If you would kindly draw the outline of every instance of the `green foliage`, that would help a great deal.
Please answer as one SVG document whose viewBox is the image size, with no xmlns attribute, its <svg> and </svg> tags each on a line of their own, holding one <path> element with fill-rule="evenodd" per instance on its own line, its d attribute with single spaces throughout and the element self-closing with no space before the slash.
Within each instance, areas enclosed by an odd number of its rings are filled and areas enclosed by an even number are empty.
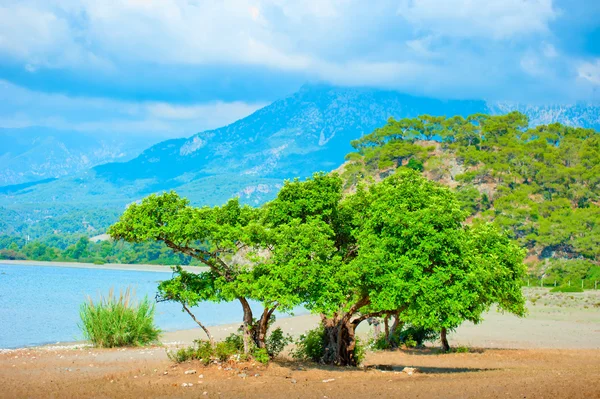
<svg viewBox="0 0 600 399">
<path fill-rule="evenodd" d="M 213 359 L 215 355 L 215 347 L 210 341 L 196 340 L 192 346 L 185 348 L 181 348 L 175 351 L 167 351 L 167 355 L 172 362 L 180 363 L 192 360 L 197 360 L 202 362 L 203 364 L 208 365 Z"/>
<path fill-rule="evenodd" d="M 306 360 L 316 362 L 320 362 L 324 355 L 325 349 L 324 345 L 325 339 L 325 332 L 322 326 L 320 326 L 315 329 L 310 330 L 300 336 L 295 343 L 295 348 L 292 352 L 292 357 L 297 360 Z"/>
<path fill-rule="evenodd" d="M 600 266 L 588 260 L 582 259 L 551 259 L 537 266 L 540 269 L 537 274 L 543 274 L 543 278 L 546 283 L 554 285 L 554 283 L 560 286 L 567 286 L 570 282 L 574 285 L 580 286 L 583 279 L 585 288 L 593 288 L 595 281 L 600 281 Z"/>
<path fill-rule="evenodd" d="M 432 342 L 438 339 L 440 335 L 438 331 L 417 326 L 408 325 L 406 326 L 398 332 L 398 342 L 403 343 L 409 347 L 409 341 L 412 346 L 422 346 L 426 342 Z"/>
<path fill-rule="evenodd" d="M 433 342 L 439 338 L 439 332 L 432 329 L 428 329 L 421 327 L 404 324 L 403 327 L 398 329 L 387 339 L 384 334 L 374 337 L 369 346 L 375 350 L 385 350 L 400 347 L 402 344 L 409 348 L 413 348 L 418 346 L 422 346 L 425 342 Z"/>
<path fill-rule="evenodd" d="M 81 323 L 80 327 L 85 338 L 90 341 L 94 346 L 107 348 L 125 346 L 136 346 L 145 345 L 157 341 L 160 331 L 154 324 L 154 304 L 146 297 L 137 303 L 128 288 L 125 292 L 121 292 L 118 297 L 110 290 L 108 297 L 100 297 L 99 301 L 95 303 L 90 299 L 81 305 L 80 313 Z"/>
<path fill-rule="evenodd" d="M 423 172 L 424 168 L 423 162 L 417 159 L 413 158 L 411 158 L 408 162 L 406 166 L 411 169 L 421 172 Z"/>
<path fill-rule="evenodd" d="M 26 243 L 21 237 L 4 235 L 0 236 L 0 259 L 23 259 L 43 261 L 78 262 L 86 262 L 98 264 L 112 263 L 135 264 L 184 265 L 197 265 L 201 263 L 189 256 L 175 253 L 163 243 L 147 241 L 139 243 L 129 243 L 111 240 L 95 242 L 91 242 L 85 237 L 78 235 L 61 235 L 57 234 Z"/>
<path fill-rule="evenodd" d="M 268 364 L 271 358 L 266 348 L 254 348 L 252 352 L 252 355 L 253 359 L 264 365 Z"/>
<path fill-rule="evenodd" d="M 584 292 L 584 290 L 579 286 L 558 286 L 551 289 L 550 292 L 571 293 L 575 293 Z"/>
<path fill-rule="evenodd" d="M 203 340 L 195 340 L 193 345 L 189 347 L 167 352 L 169 359 L 177 363 L 181 363 L 186 361 L 195 360 L 201 361 L 204 365 L 208 365 L 213 361 L 225 362 L 233 358 L 240 360 L 248 359 L 244 354 L 244 350 L 242 338 L 240 334 L 232 334 L 223 341 L 213 343 Z M 251 354 L 253 359 L 263 364 L 267 364 L 271 359 L 266 349 L 253 347 Z"/>
<path fill-rule="evenodd" d="M 459 346 L 457 347 L 451 348 L 450 352 L 455 353 L 469 353 L 471 348 L 463 346 Z"/>
<path fill-rule="evenodd" d="M 292 338 L 289 334 L 285 335 L 282 329 L 278 327 L 271 332 L 268 337 L 266 341 L 266 347 L 269 357 L 273 358 L 279 355 L 287 345 L 293 342 Z"/>
<path fill-rule="evenodd" d="M 547 252 L 556 258 L 581 256 L 600 262 L 600 135 L 592 129 L 576 128 L 556 123 L 529 128 L 527 118 L 516 111 L 506 115 L 492 116 L 480 114 L 472 115 L 467 118 L 455 117 L 450 118 L 422 116 L 417 118 L 397 120 L 390 119 L 386 125 L 352 143 L 357 152 L 349 155 L 344 177 L 353 185 L 360 181 L 379 174 L 388 174 L 390 168 L 398 168 L 407 157 L 424 160 L 424 173 L 436 180 L 455 181 L 459 184 L 457 190 L 462 208 L 472 215 L 478 215 L 510 233 L 520 244 L 540 255 Z M 434 147 L 423 141 L 433 130 L 443 140 Z"/>
</svg>

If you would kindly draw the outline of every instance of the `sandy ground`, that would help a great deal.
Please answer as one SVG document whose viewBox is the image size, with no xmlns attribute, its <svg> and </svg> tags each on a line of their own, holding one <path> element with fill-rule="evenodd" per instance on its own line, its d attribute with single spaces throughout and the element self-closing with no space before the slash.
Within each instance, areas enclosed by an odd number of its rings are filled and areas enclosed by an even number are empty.
<svg viewBox="0 0 600 399">
<path fill-rule="evenodd" d="M 170 266 L 160 265 L 138 264 L 105 264 L 99 265 L 91 263 L 71 262 L 29 261 L 31 260 L 0 260 L 0 264 L 7 265 L 30 266 L 60 267 L 71 268 L 97 269 L 116 270 L 142 271 L 161 272 L 166 272 L 171 273 L 172 271 Z M 183 266 L 184 270 L 192 272 L 199 272 L 207 269 L 207 268 L 196 266 Z"/>
<path fill-rule="evenodd" d="M 530 289 L 525 292 L 529 300 L 530 315 L 524 319 L 490 312 L 482 324 L 477 326 L 466 324 L 451 335 L 451 345 L 469 345 L 470 353 L 439 354 L 435 349 L 406 350 L 368 353 L 363 369 L 334 368 L 296 362 L 283 356 L 267 367 L 252 363 L 227 363 L 205 367 L 195 362 L 176 365 L 167 359 L 166 351 L 202 336 L 198 330 L 184 331 L 166 334 L 160 347 L 103 350 L 72 346 L 51 346 L 0 352 L 0 398 L 88 398 L 172 397 L 245 398 L 337 398 L 408 397 L 431 398 L 600 398 L 600 292 L 588 292 L 581 294 L 550 294 L 544 289 Z M 284 330 L 296 335 L 319 322 L 313 315 L 277 320 Z M 218 339 L 234 331 L 237 325 L 214 327 L 211 332 Z M 419 368 L 420 372 L 410 375 L 402 371 L 406 366 Z M 359 334 L 365 339 L 371 332 L 365 324 Z M 189 370 L 196 370 L 196 374 L 184 374 Z"/>
</svg>

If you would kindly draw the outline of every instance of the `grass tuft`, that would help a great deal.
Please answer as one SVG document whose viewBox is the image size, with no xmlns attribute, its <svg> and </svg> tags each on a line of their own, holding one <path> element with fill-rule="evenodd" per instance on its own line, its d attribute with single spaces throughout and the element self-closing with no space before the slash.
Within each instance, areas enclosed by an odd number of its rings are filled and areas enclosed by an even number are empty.
<svg viewBox="0 0 600 399">
<path fill-rule="evenodd" d="M 110 290 L 107 297 L 100 296 L 99 301 L 95 302 L 89 297 L 81 306 L 80 311 L 81 324 L 79 325 L 85 338 L 90 341 L 94 346 L 106 348 L 126 346 L 141 346 L 157 341 L 161 331 L 154 324 L 155 305 L 145 296 L 140 302 L 134 301 L 134 294 L 128 287 L 124 292 L 120 291 L 118 298 L 114 293 L 114 289 Z"/>
</svg>

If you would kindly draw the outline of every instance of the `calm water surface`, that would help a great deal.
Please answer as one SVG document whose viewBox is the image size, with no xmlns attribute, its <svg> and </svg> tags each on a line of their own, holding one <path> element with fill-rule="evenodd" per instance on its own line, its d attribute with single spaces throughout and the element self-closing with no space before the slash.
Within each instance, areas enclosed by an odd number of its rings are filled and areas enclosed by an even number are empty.
<svg viewBox="0 0 600 399">
<path fill-rule="evenodd" d="M 151 272 L 93 269 L 57 267 L 8 265 L 0 263 L 0 348 L 11 348 L 59 342 L 82 340 L 82 335 L 77 325 L 79 321 L 79 307 L 88 295 L 95 299 L 101 294 L 106 295 L 112 286 L 116 292 L 129 286 L 135 289 L 137 299 L 147 295 L 154 299 L 159 282 L 170 278 L 171 274 L 169 269 L 165 272 Z M 238 322 L 241 318 L 241 308 L 237 302 L 216 304 L 208 303 L 200 305 L 195 311 L 196 316 L 206 324 L 211 325 Z M 156 305 L 155 323 L 162 329 L 166 331 L 198 327 L 186 314 L 182 313 L 178 304 L 161 302 Z"/>
</svg>

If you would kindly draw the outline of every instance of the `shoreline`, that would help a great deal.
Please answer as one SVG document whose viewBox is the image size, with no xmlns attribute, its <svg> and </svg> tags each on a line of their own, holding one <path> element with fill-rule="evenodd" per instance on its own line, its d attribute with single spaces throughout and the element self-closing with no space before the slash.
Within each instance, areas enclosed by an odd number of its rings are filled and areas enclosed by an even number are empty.
<svg viewBox="0 0 600 399">
<path fill-rule="evenodd" d="M 17 266 L 29 266 L 52 267 L 91 269 L 116 270 L 127 271 L 154 272 L 159 272 L 172 273 L 171 266 L 165 265 L 137 264 L 124 264 L 112 263 L 100 264 L 77 262 L 34 261 L 32 260 L 0 260 L 0 265 Z M 202 272 L 208 270 L 208 268 L 200 266 L 182 266 L 183 270 L 190 272 Z"/>
</svg>

